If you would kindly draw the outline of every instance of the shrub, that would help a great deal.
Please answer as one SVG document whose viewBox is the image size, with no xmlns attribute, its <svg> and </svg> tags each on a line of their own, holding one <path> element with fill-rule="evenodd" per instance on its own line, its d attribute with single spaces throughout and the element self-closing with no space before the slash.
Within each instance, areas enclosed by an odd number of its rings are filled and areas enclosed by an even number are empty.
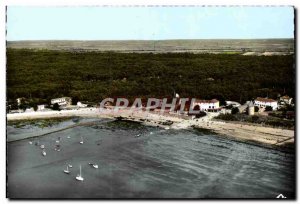
<svg viewBox="0 0 300 204">
<path fill-rule="evenodd" d="M 257 122 L 259 120 L 259 116 L 254 115 L 254 116 L 251 117 L 252 122 Z"/>
<path fill-rule="evenodd" d="M 270 106 L 266 106 L 265 111 L 273 111 L 273 108 Z"/>
<path fill-rule="evenodd" d="M 218 119 L 230 121 L 237 121 L 238 120 L 236 116 L 231 114 L 225 113 L 227 114 L 221 114 L 214 118 Z"/>
<path fill-rule="evenodd" d="M 231 109 L 231 114 L 235 114 L 239 113 L 239 109 L 236 107 L 235 107 Z"/>
</svg>

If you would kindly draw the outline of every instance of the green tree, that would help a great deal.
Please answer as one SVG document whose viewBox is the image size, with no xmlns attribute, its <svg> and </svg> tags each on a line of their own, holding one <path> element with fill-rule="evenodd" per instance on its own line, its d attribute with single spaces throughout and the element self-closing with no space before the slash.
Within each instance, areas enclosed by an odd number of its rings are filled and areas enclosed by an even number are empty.
<svg viewBox="0 0 300 204">
<path fill-rule="evenodd" d="M 56 110 L 60 111 L 60 108 L 58 103 L 55 103 L 52 108 L 54 110 Z"/>
<path fill-rule="evenodd" d="M 34 111 L 37 111 L 38 107 L 38 105 L 36 104 L 33 105 Z"/>
</svg>

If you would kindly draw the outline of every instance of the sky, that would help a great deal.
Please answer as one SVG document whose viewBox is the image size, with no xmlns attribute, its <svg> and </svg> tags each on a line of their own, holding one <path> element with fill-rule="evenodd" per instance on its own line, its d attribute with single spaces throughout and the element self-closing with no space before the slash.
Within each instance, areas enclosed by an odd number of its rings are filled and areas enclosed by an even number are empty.
<svg viewBox="0 0 300 204">
<path fill-rule="evenodd" d="M 6 25 L 8 41 L 28 40 L 154 40 L 177 39 L 252 39 L 275 38 L 294 38 L 294 12 L 293 7 L 183 7 L 108 7 L 103 7 L 99 6 L 89 7 L 72 7 L 68 6 L 64 7 L 40 7 L 18 6 L 9 6 L 7 9 L 7 23 Z"/>
</svg>

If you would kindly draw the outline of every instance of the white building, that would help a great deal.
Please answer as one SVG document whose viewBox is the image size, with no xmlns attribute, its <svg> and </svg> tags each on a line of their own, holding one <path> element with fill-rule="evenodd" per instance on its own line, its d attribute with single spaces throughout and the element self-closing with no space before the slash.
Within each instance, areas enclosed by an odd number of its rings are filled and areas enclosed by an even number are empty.
<svg viewBox="0 0 300 204">
<path fill-rule="evenodd" d="M 209 100 L 202 100 L 196 99 L 194 103 L 193 102 L 192 106 L 194 110 L 207 111 L 212 112 L 219 111 L 220 109 L 219 105 L 219 101 L 215 99 Z"/>
<path fill-rule="evenodd" d="M 37 105 L 37 111 L 41 111 L 45 110 L 46 105 L 44 104 L 40 105 Z"/>
<path fill-rule="evenodd" d="M 284 102 L 286 104 L 291 105 L 292 101 L 293 98 L 288 97 L 290 96 L 285 95 L 285 96 L 280 97 L 280 101 Z"/>
<path fill-rule="evenodd" d="M 56 103 L 60 106 L 66 106 L 71 105 L 72 101 L 73 100 L 69 97 L 64 97 L 60 98 L 56 98 L 51 100 L 51 104 L 54 105 Z"/>
<path fill-rule="evenodd" d="M 252 101 L 251 101 L 248 106 L 248 115 L 254 115 L 255 113 L 255 107 Z"/>
<path fill-rule="evenodd" d="M 81 107 L 81 108 L 89 106 L 86 104 L 84 104 L 79 101 L 77 103 L 77 107 Z"/>
<path fill-rule="evenodd" d="M 276 110 L 278 108 L 278 104 L 277 101 L 273 100 L 274 99 L 265 98 L 257 97 L 254 101 L 254 105 L 260 107 L 260 108 L 264 108 L 268 106 L 271 106 L 273 110 Z"/>
</svg>

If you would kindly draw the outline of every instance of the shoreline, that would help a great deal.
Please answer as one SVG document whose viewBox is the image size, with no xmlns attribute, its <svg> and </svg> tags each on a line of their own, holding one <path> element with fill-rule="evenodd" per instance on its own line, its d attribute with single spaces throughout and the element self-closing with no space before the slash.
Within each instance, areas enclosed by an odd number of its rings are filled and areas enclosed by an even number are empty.
<svg viewBox="0 0 300 204">
<path fill-rule="evenodd" d="M 186 129 L 190 128 L 201 129 L 205 129 L 213 132 L 241 142 L 252 144 L 274 149 L 293 151 L 294 147 L 294 130 L 276 128 L 254 125 L 238 123 L 231 123 L 227 121 L 212 120 L 214 114 L 212 113 L 204 117 L 197 119 L 187 119 L 173 115 L 160 114 L 152 112 L 133 112 L 126 110 L 119 110 L 118 112 L 102 113 L 101 114 L 97 108 L 84 108 L 86 109 L 39 112 L 38 112 L 7 114 L 7 121 L 30 120 L 39 119 L 56 118 L 73 117 L 96 118 L 118 119 L 138 122 L 144 125 L 151 126 L 156 126 L 167 129 Z"/>
</svg>

